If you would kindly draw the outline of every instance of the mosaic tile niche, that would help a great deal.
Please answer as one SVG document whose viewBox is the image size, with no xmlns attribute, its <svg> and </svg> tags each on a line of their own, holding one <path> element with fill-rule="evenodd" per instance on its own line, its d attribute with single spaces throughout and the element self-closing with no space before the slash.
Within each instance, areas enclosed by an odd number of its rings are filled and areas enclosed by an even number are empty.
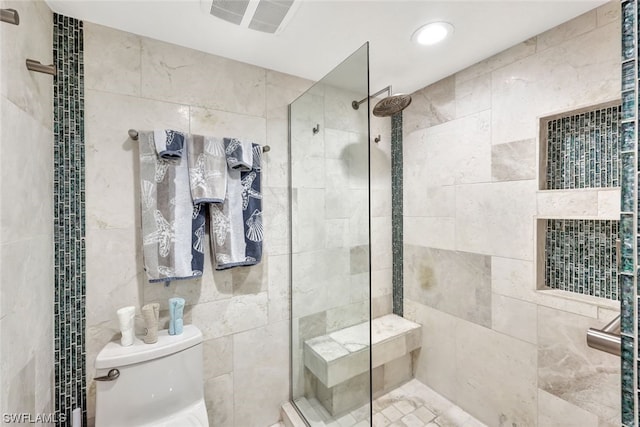
<svg viewBox="0 0 640 427">
<path fill-rule="evenodd" d="M 76 408 L 82 408 L 83 425 L 87 424 L 86 403 L 85 335 L 85 287 L 86 279 L 85 256 L 85 234 L 84 115 L 83 22 L 54 13 L 53 44 L 53 56 L 57 71 L 54 81 L 54 259 L 54 361 L 55 382 L 54 401 L 56 411 L 66 415 L 66 420 L 71 420 L 72 411 Z M 69 425 L 58 421 L 58 426 Z"/>
<path fill-rule="evenodd" d="M 620 125 L 621 107 L 618 101 L 541 119 L 541 157 L 544 161 L 544 177 L 541 181 L 542 190 L 577 190 L 618 187 L 620 183 Z M 618 253 L 617 245 L 619 224 L 616 220 L 550 219 L 543 222 L 545 227 L 544 244 L 544 286 L 569 292 L 614 300 L 619 300 L 618 271 L 617 263 Z M 633 197 L 622 204 L 631 208 Z"/>
<path fill-rule="evenodd" d="M 640 426 L 638 399 L 640 394 L 638 370 L 640 359 L 638 343 L 638 311 L 640 304 L 638 297 L 638 214 L 639 207 L 637 186 L 638 180 L 638 80 L 639 76 L 638 71 L 638 0 L 621 1 L 622 30 L 621 39 L 621 78 L 622 82 L 621 143 L 622 175 L 621 173 L 622 209 L 620 227 L 620 238 L 622 242 L 622 264 L 620 274 L 621 308 L 622 314 L 621 330 L 622 340 L 622 354 L 621 358 L 622 368 L 622 424 L 627 427 Z"/>
<path fill-rule="evenodd" d="M 550 288 L 615 300 L 619 300 L 618 282 L 616 260 L 616 241 L 618 237 L 618 221 L 604 220 L 571 220 L 556 219 L 547 221 L 545 254 L 546 252 L 545 282 Z"/>
</svg>

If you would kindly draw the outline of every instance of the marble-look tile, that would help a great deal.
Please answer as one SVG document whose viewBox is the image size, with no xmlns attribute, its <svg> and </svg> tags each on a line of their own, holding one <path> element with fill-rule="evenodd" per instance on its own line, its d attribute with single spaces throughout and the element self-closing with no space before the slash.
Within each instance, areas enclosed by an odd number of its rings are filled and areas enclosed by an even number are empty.
<svg viewBox="0 0 640 427">
<path fill-rule="evenodd" d="M 324 249 L 325 240 L 325 192 L 323 189 L 301 188 L 296 190 L 293 196 L 292 239 L 293 246 L 291 250 L 295 253 Z"/>
<path fill-rule="evenodd" d="M 471 79 L 460 81 L 457 75 L 455 77 L 455 98 L 456 102 L 455 107 L 456 118 L 460 118 L 468 115 L 489 109 L 491 106 L 491 77 L 490 73 L 486 73 Z"/>
<path fill-rule="evenodd" d="M 404 191 L 403 198 L 403 212 L 404 216 L 428 217 L 455 217 L 455 185 L 433 186 L 424 186 L 423 173 L 419 167 L 411 167 L 404 171 L 403 184 L 409 191 Z"/>
<path fill-rule="evenodd" d="M 190 49 L 147 38 L 141 38 L 142 49 L 141 62 L 141 91 L 142 97 L 238 113 L 265 118 L 266 90 L 266 71 L 258 67 Z M 205 84 L 200 76 L 207 76 Z"/>
<path fill-rule="evenodd" d="M 598 326 L 598 321 L 582 316 L 543 307 L 538 307 L 538 385 L 541 389 L 606 420 L 616 420 L 619 425 L 620 407 L 620 361 L 618 357 L 588 347 L 585 340 L 585 331 L 590 327 Z"/>
<path fill-rule="evenodd" d="M 359 100 L 366 97 L 368 91 L 365 83 L 357 90 L 348 91 L 341 87 L 326 85 L 324 92 L 324 108 L 325 126 L 329 129 L 334 129 L 366 134 L 368 130 L 368 115 L 366 109 L 354 110 L 351 104 L 355 99 Z"/>
<path fill-rule="evenodd" d="M 403 130 L 405 134 L 410 133 L 416 130 L 430 127 L 450 121 L 455 117 L 455 78 L 449 77 L 424 88 L 411 94 L 412 98 L 412 102 L 403 113 Z"/>
<path fill-rule="evenodd" d="M 382 269 L 392 268 L 393 255 L 392 254 L 392 221 L 390 215 L 389 217 L 375 218 L 371 218 L 371 268 Z M 367 271 L 369 270 L 367 260 Z"/>
<path fill-rule="evenodd" d="M 390 184 L 383 189 L 371 189 L 371 216 L 374 218 L 391 216 L 392 205 L 391 184 Z"/>
<path fill-rule="evenodd" d="M 562 422 L 562 426 L 571 427 L 598 427 L 598 417 L 594 414 L 587 411 L 539 388 L 538 393 L 538 427 L 558 427 Z"/>
<path fill-rule="evenodd" d="M 84 22 L 84 40 L 85 88 L 95 90 L 140 97 L 141 92 L 141 38 L 134 34 L 99 25 L 89 22 Z"/>
<path fill-rule="evenodd" d="M 267 136 L 266 143 L 270 146 L 271 150 L 263 156 L 264 166 L 263 172 L 264 180 L 263 186 L 283 188 L 287 188 L 289 184 L 289 162 L 288 158 L 289 154 L 288 139 L 288 122 L 286 118 L 272 118 L 268 117 L 266 127 Z"/>
<path fill-rule="evenodd" d="M 358 245 L 364 245 L 368 244 L 370 239 L 369 237 L 370 231 L 368 218 L 369 218 L 369 189 L 355 189 L 351 191 L 349 203 L 351 211 L 351 214 L 349 220 L 349 245 L 353 246 Z"/>
<path fill-rule="evenodd" d="M 404 297 L 461 318 L 487 327 L 491 327 L 491 261 L 489 257 L 476 254 L 428 248 L 410 245 L 405 245 L 404 250 Z"/>
<path fill-rule="evenodd" d="M 537 214 L 539 218 L 561 218 L 574 217 L 578 218 L 591 217 L 597 217 L 599 206 L 599 191 L 595 189 L 586 189 L 584 190 L 562 190 L 540 191 L 536 192 L 537 210 Z"/>
<path fill-rule="evenodd" d="M 492 77 L 492 139 L 493 143 L 536 138 L 538 130 L 538 117 L 562 111 L 570 110 L 618 98 L 620 89 L 620 60 L 619 55 L 620 31 L 617 25 L 609 24 L 574 38 L 493 72 Z M 524 98 L 528 102 L 521 102 Z"/>
<path fill-rule="evenodd" d="M 53 201 L 51 196 L 53 184 L 53 135 L 50 129 L 19 108 L 2 96 L 0 100 L 0 108 L 2 112 L 2 126 L 0 130 L 0 146 L 4 152 L 12 154 L 0 157 L 0 181 L 2 185 L 2 199 L 8 202 L 0 204 L 0 242 L 5 243 L 23 239 L 27 237 L 47 234 L 52 235 Z"/>
<path fill-rule="evenodd" d="M 21 21 L 19 26 L 7 24 L 0 27 L 0 38 L 3 42 L 0 51 L 0 57 L 2 66 L 0 84 L 0 93 L 42 126 L 47 129 L 53 130 L 53 92 L 52 77 L 47 75 L 30 71 L 25 66 L 25 58 L 34 58 L 45 64 L 51 64 L 53 54 L 52 43 L 53 14 L 45 2 L 41 1 L 3 1 L 2 8 L 14 8 L 19 11 Z M 10 122 L 3 117 L 3 125 Z M 39 147 L 40 150 L 48 146 L 44 145 Z M 50 141 L 48 147 L 53 146 Z"/>
<path fill-rule="evenodd" d="M 234 390 L 233 399 L 235 425 L 267 425 L 280 419 L 279 409 L 281 405 L 289 399 L 289 389 L 288 380 L 289 370 L 288 363 L 282 363 L 289 358 L 288 322 L 284 321 L 238 334 L 233 337 L 234 356 L 233 375 Z"/>
<path fill-rule="evenodd" d="M 498 294 L 527 301 L 531 301 L 531 295 L 535 291 L 534 279 L 534 266 L 532 261 L 527 261 L 508 258 L 503 258 L 494 256 L 491 260 L 491 272 L 492 292 Z"/>
<path fill-rule="evenodd" d="M 408 245 L 413 245 L 434 248 L 451 250 L 455 250 L 455 219 L 447 217 L 412 217 L 404 216 L 404 243 Z"/>
<path fill-rule="evenodd" d="M 598 192 L 598 218 L 604 219 L 620 220 L 621 202 L 620 189 L 600 189 Z"/>
<path fill-rule="evenodd" d="M 531 180 L 536 178 L 536 147 L 534 138 L 528 140 L 511 142 L 492 146 L 491 160 L 492 180 L 497 181 Z"/>
<path fill-rule="evenodd" d="M 364 298 L 360 301 L 351 303 L 352 304 L 344 304 L 344 300 L 341 305 L 326 310 L 326 324 L 327 332 L 337 331 L 350 326 L 361 324 L 369 320 L 369 300 Z M 366 288 L 362 290 L 366 292 Z"/>
<path fill-rule="evenodd" d="M 462 320 L 457 320 L 455 330 L 456 349 L 455 353 L 456 367 L 456 402 L 471 414 L 488 425 L 536 425 L 537 395 L 536 346 L 507 336 Z M 482 400 L 477 398 L 483 396 Z"/>
<path fill-rule="evenodd" d="M 210 425 L 217 427 L 234 427 L 234 401 L 232 397 L 235 395 L 234 384 L 234 373 L 227 373 L 216 377 L 209 379 L 204 382 L 204 387 L 205 401 Z"/>
<path fill-rule="evenodd" d="M 549 30 L 537 36 L 537 52 L 541 52 L 550 47 L 560 44 L 578 36 L 593 30 L 596 28 L 597 12 L 596 10 L 592 10 L 583 14 Z"/>
<path fill-rule="evenodd" d="M 533 344 L 537 344 L 537 306 L 532 303 L 504 296 L 495 293 L 492 297 L 492 329 L 510 336 Z"/>
<path fill-rule="evenodd" d="M 620 6 L 617 2 L 613 1 L 609 1 L 596 9 L 597 15 L 597 22 L 598 26 L 603 26 L 608 24 L 614 22 L 620 23 L 621 15 L 621 10 Z"/>
<path fill-rule="evenodd" d="M 269 323 L 273 323 L 284 320 L 290 319 L 290 264 L 288 255 L 269 255 L 268 284 L 268 309 Z"/>
<path fill-rule="evenodd" d="M 266 72 L 266 110 L 268 119 L 282 119 L 286 121 L 288 113 L 288 105 L 293 102 L 312 85 L 311 81 L 294 76 L 267 69 Z"/>
<path fill-rule="evenodd" d="M 269 255 L 279 255 L 291 253 L 290 235 L 291 231 L 290 226 L 289 191 L 285 188 L 263 187 L 263 218 L 265 229 L 265 235 L 264 248 Z"/>
<path fill-rule="evenodd" d="M 456 74 L 456 81 L 461 83 L 478 77 L 479 76 L 492 72 L 508 65 L 514 63 L 534 54 L 536 50 L 536 37 L 524 41 L 476 64 L 461 71 Z"/>
<path fill-rule="evenodd" d="M 139 249 L 138 230 L 133 228 L 113 229 L 105 230 L 88 228 L 86 234 L 86 271 L 87 283 L 92 284 L 86 288 L 86 319 L 87 325 L 95 325 L 102 322 L 109 322 L 112 328 L 117 329 L 117 321 L 116 310 L 122 307 L 133 305 L 140 308 L 143 304 L 143 285 L 146 281 L 146 276 L 143 270 L 141 253 Z"/>
<path fill-rule="evenodd" d="M 409 380 L 413 377 L 412 368 L 412 357 L 409 352 L 401 357 L 390 361 L 384 365 L 384 390 L 390 390 Z M 375 356 L 376 348 L 374 347 L 373 351 Z"/>
<path fill-rule="evenodd" d="M 328 267 L 325 255 L 323 251 L 294 253 L 292 257 L 292 279 L 295 284 L 292 290 L 292 317 L 297 318 L 321 312 L 326 310 L 328 294 L 327 287 L 327 271 Z"/>
<path fill-rule="evenodd" d="M 139 226 L 139 206 L 140 202 L 139 177 L 139 153 L 138 142 L 129 139 L 127 131 L 130 127 L 140 130 L 150 130 L 156 128 L 171 128 L 187 132 L 189 128 L 189 108 L 185 106 L 86 89 L 85 135 L 86 141 L 86 206 L 87 228 L 117 228 Z"/>
<path fill-rule="evenodd" d="M 185 321 L 196 325 L 201 329 L 205 340 L 230 335 L 264 326 L 268 323 L 268 301 L 267 292 L 236 296 L 229 299 L 198 304 L 185 308 Z"/>
<path fill-rule="evenodd" d="M 415 378 L 428 385 L 443 396 L 456 400 L 456 386 L 453 380 L 456 376 L 457 366 L 451 362 L 455 360 L 456 344 L 454 339 L 452 339 L 451 332 L 455 330 L 456 321 L 455 317 L 413 301 L 409 297 L 405 297 L 404 312 L 406 318 L 422 325 L 422 347 L 417 357 L 414 361 Z M 439 414 L 436 407 L 428 406 L 434 412 Z"/>
<path fill-rule="evenodd" d="M 410 194 L 421 190 L 427 182 L 429 186 L 440 186 L 464 183 L 487 182 L 491 181 L 491 111 L 484 111 L 422 130 L 410 133 L 403 144 L 404 151 L 403 155 L 405 168 L 409 181 L 404 189 Z M 418 171 L 411 170 L 418 167 Z"/>
<path fill-rule="evenodd" d="M 533 217 L 535 213 L 535 197 L 536 181 L 516 181 L 502 183 L 461 185 L 456 188 L 456 219 L 455 226 L 457 250 L 528 260 L 533 259 Z"/>
<path fill-rule="evenodd" d="M 203 380 L 206 380 L 230 373 L 233 371 L 233 338 L 228 336 L 203 341 L 203 365 L 204 369 L 203 374 Z"/>
<path fill-rule="evenodd" d="M 212 135 L 222 137 L 234 137 L 248 139 L 255 143 L 262 145 L 266 145 L 266 119 L 262 117 L 254 116 L 198 107 L 190 106 L 190 132 L 195 134 Z"/>
</svg>

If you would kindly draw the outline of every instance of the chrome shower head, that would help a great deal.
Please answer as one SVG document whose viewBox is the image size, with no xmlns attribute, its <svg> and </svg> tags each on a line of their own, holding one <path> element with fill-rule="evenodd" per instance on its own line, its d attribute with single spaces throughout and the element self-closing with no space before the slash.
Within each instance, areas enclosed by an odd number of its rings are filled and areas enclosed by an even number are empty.
<svg viewBox="0 0 640 427">
<path fill-rule="evenodd" d="M 391 116 L 402 111 L 411 103 L 412 99 L 410 95 L 402 94 L 392 95 L 391 86 L 387 86 L 387 87 L 359 101 L 353 101 L 352 104 L 353 109 L 358 110 L 360 105 L 369 98 L 374 97 L 385 91 L 390 95 L 378 102 L 373 109 L 373 114 L 378 117 L 386 117 Z"/>
<path fill-rule="evenodd" d="M 412 100 L 411 96 L 406 94 L 399 94 L 395 95 L 389 96 L 380 101 L 376 104 L 373 110 L 373 115 L 380 117 L 388 117 L 398 113 L 402 111 L 411 104 Z"/>
</svg>

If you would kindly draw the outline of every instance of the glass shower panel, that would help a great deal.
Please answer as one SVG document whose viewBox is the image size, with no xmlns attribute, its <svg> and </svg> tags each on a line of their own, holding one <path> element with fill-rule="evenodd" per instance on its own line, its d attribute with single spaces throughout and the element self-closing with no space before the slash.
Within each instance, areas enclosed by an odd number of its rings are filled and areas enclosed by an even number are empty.
<svg viewBox="0 0 640 427">
<path fill-rule="evenodd" d="M 295 405 L 311 426 L 322 426 L 351 412 L 355 425 L 370 425 L 371 384 L 370 327 L 370 249 L 369 105 L 367 99 L 357 110 L 352 107 L 353 102 L 368 98 L 368 44 L 365 44 L 331 72 L 291 104 L 289 121 L 290 131 L 291 225 L 292 394 Z"/>
</svg>

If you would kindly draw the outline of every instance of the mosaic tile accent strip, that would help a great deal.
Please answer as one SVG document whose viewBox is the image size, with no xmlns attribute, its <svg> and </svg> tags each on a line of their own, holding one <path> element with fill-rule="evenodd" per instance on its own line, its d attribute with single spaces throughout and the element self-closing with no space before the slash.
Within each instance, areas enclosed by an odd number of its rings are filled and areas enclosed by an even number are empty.
<svg viewBox="0 0 640 427">
<path fill-rule="evenodd" d="M 639 402 L 640 392 L 640 377 L 638 373 L 638 361 L 640 357 L 638 326 L 638 313 L 640 309 L 638 282 L 638 258 L 640 242 L 638 223 L 638 174 L 639 170 L 638 155 L 638 86 L 639 68 L 637 42 L 639 34 L 638 27 L 638 0 L 623 0 L 621 4 L 621 57 L 622 103 L 621 144 L 623 168 L 621 175 L 621 199 L 623 214 L 621 215 L 620 236 L 622 244 L 622 261 L 620 278 L 621 290 L 621 318 L 622 352 L 621 357 L 622 379 L 621 384 L 622 424 L 627 427 L 640 426 Z"/>
<path fill-rule="evenodd" d="M 547 220 L 545 251 L 546 260 L 545 269 L 545 282 L 550 288 L 615 300 L 619 298 L 616 258 L 616 240 L 618 236 L 618 221 L 604 220 Z"/>
<path fill-rule="evenodd" d="M 615 187 L 619 186 L 619 135 L 620 106 L 609 106 L 581 113 L 550 120 L 546 123 L 547 162 L 546 169 L 546 189 L 569 189 Z"/>
<path fill-rule="evenodd" d="M 393 313 L 403 317 L 403 145 L 403 136 L 402 132 L 403 120 L 401 112 L 391 116 L 391 164 L 392 208 L 392 284 L 393 306 Z"/>
<path fill-rule="evenodd" d="M 83 22 L 54 13 L 53 46 L 54 63 L 57 68 L 57 74 L 54 78 L 54 279 L 54 356 L 55 388 L 54 403 L 56 411 L 66 415 L 66 419 L 70 421 L 73 409 L 82 408 L 83 425 L 87 425 L 86 403 L 85 336 L 85 285 L 86 281 L 85 252 L 84 106 L 83 35 Z"/>
</svg>

